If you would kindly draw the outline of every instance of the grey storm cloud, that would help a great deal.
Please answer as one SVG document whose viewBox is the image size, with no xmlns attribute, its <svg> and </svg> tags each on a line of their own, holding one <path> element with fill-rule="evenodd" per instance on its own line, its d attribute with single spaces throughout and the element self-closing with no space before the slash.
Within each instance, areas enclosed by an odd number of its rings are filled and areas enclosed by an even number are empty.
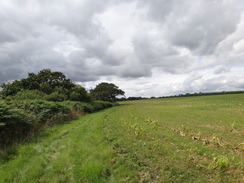
<svg viewBox="0 0 244 183">
<path fill-rule="evenodd" d="M 0 41 L 1 82 L 21 77 L 23 73 L 37 71 L 43 68 L 50 68 L 56 70 L 64 71 L 71 76 L 78 72 L 81 77 L 77 79 L 80 80 L 93 80 L 97 78 L 93 72 L 88 73 L 88 71 L 78 67 L 69 67 L 68 64 L 72 64 L 78 62 L 85 62 L 94 58 L 104 61 L 105 66 L 107 63 L 114 64 L 112 60 L 117 60 L 108 51 L 108 47 L 111 41 L 99 23 L 94 20 L 94 15 L 106 10 L 107 1 L 101 1 L 94 3 L 87 1 L 26 1 L 20 3 L 16 1 L 1 2 L 0 7 L 1 11 L 0 16 L 1 21 L 0 36 Z M 84 50 L 83 57 L 69 60 L 63 53 L 68 52 L 72 53 L 74 48 Z M 62 48 L 63 43 L 70 46 Z M 67 67 L 73 70 L 66 70 Z"/>
<path fill-rule="evenodd" d="M 202 0 L 194 1 L 184 0 L 180 1 L 174 0 L 170 1 L 164 0 L 155 0 L 151 1 L 142 1 L 140 5 L 147 5 L 149 20 L 158 22 L 163 25 L 162 31 L 166 31 L 166 37 L 170 43 L 176 46 L 189 48 L 193 53 L 203 55 L 208 54 L 212 54 L 219 43 L 225 39 L 229 35 L 234 32 L 239 21 L 240 15 L 236 1 L 210 0 Z"/>
<path fill-rule="evenodd" d="M 222 65 L 217 67 L 216 67 L 214 71 L 214 74 L 219 74 L 227 72 L 230 72 L 230 69 L 227 67 Z"/>
<path fill-rule="evenodd" d="M 193 7 L 191 7 L 192 11 L 184 16 L 185 15 L 177 15 L 176 24 L 170 24 L 169 28 L 173 31 L 169 31 L 169 36 L 173 44 L 189 48 L 191 51 L 192 49 L 194 53 L 202 55 L 208 54 L 212 54 L 219 43 L 236 30 L 236 26 L 239 21 L 239 15 L 234 6 L 226 1 L 226 2 L 221 3 L 221 1 L 210 1 L 207 3 L 202 3 L 207 1 L 202 1 L 202 2 Z"/>
<path fill-rule="evenodd" d="M 185 56 L 180 55 L 180 52 L 173 46 L 161 41 L 162 40 L 156 39 L 159 37 L 153 37 L 149 35 L 140 35 L 140 34 L 135 36 L 133 40 L 134 52 L 135 55 L 142 64 L 143 65 L 147 66 L 147 68 L 154 69 L 152 68 L 158 67 L 167 72 L 174 73 L 182 73 L 186 71 L 186 69 L 190 64 L 191 58 L 185 55 Z"/>
<path fill-rule="evenodd" d="M 10 1 L 0 1 L 0 83 L 27 76 L 27 72 L 37 72 L 41 69 L 49 68 L 63 72 L 74 81 L 80 82 L 95 81 L 103 77 L 133 78 L 152 77 L 154 69 L 173 74 L 184 74 L 191 73 L 193 68 L 210 67 L 214 64 L 215 69 L 214 74 L 226 73 L 230 68 L 217 66 L 223 64 L 228 57 L 230 62 L 236 60 L 242 61 L 243 54 L 242 47 L 243 43 L 239 42 L 243 37 L 241 33 L 244 26 L 240 25 L 241 15 L 241 9 L 238 5 L 238 0 L 181 0 L 154 0 L 150 1 L 144 0 L 104 0 L 94 1 L 84 0 L 80 1 L 72 0 L 56 0 L 50 1 L 42 0 L 8 0 Z M 108 12 L 118 13 L 114 16 L 108 18 L 111 22 L 105 23 L 106 19 L 101 19 L 101 15 Z M 212 64 L 206 66 L 207 61 L 198 57 L 216 57 Z M 131 7 L 130 12 L 125 12 L 126 8 L 116 11 L 110 11 L 124 5 Z M 124 17 L 129 16 L 127 24 L 117 17 Z M 116 24 L 111 30 L 107 29 L 112 21 Z M 120 31 L 121 35 L 114 34 Z M 223 58 L 220 56 L 229 54 Z M 123 27 L 124 32 L 119 30 Z"/>
</svg>

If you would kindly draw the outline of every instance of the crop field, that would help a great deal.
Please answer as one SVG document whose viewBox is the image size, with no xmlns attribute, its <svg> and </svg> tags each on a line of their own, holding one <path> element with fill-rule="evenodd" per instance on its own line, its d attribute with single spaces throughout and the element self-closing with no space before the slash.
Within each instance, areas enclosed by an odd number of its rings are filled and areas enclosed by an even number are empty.
<svg viewBox="0 0 244 183">
<path fill-rule="evenodd" d="M 244 182 L 244 94 L 186 97 L 153 99 L 121 102 L 119 106 L 83 116 L 69 123 L 52 127 L 48 129 L 25 144 L 13 146 L 0 151 L 0 182 L 32 183 L 39 182 L 105 182 L 137 182 L 141 183 L 152 182 L 195 182 L 236 182 Z"/>
</svg>

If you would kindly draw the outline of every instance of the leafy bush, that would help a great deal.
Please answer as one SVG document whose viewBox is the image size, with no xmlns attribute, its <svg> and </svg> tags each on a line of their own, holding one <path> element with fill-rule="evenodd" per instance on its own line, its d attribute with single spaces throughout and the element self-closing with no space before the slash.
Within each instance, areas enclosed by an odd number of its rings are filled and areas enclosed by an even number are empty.
<svg viewBox="0 0 244 183">
<path fill-rule="evenodd" d="M 92 103 L 92 111 L 96 111 L 111 107 L 114 105 L 110 102 L 102 101 L 95 101 L 93 102 Z"/>
<path fill-rule="evenodd" d="M 49 69 L 44 69 L 40 71 L 39 70 L 38 74 L 30 73 L 29 72 L 28 77 L 20 80 L 14 80 L 13 82 L 0 84 L 2 90 L 0 93 L 5 98 L 10 97 L 16 99 L 22 100 L 23 99 L 45 99 L 49 101 L 55 101 L 60 102 L 66 100 L 90 102 L 91 98 L 88 94 L 85 88 L 79 85 L 75 84 L 62 73 L 60 72 L 54 72 Z"/>
<path fill-rule="evenodd" d="M 90 103 L 80 102 L 74 101 L 54 102 L 50 101 L 38 100 L 13 100 L 9 102 L 10 104 L 16 106 L 18 109 L 22 110 L 26 117 L 34 124 L 40 126 L 47 123 L 48 121 L 49 125 L 50 125 L 59 123 L 67 119 L 69 114 L 70 113 L 75 111 L 78 115 L 84 113 L 89 113 L 107 108 L 112 106 L 112 104 L 108 102 L 98 101 Z"/>
<path fill-rule="evenodd" d="M 62 123 L 68 120 L 73 119 L 84 113 L 89 113 L 113 106 L 108 102 L 97 101 L 95 102 L 89 103 L 73 101 L 56 102 L 41 100 L 11 100 L 0 103 L 0 144 L 9 144 L 19 139 L 24 139 L 20 137 L 27 137 L 29 133 L 33 135 L 33 134 L 39 131 L 44 127 Z"/>
<path fill-rule="evenodd" d="M 41 100 L 22 100 L 20 101 L 13 101 L 18 108 L 23 110 L 28 118 L 33 122 L 45 123 L 47 120 L 53 118 L 55 115 L 60 114 L 64 115 L 68 113 L 70 111 L 68 107 L 60 104 L 61 103 L 47 101 Z"/>
<path fill-rule="evenodd" d="M 10 138 L 9 137 L 17 139 L 22 137 L 25 134 L 31 129 L 31 125 L 27 119 L 26 118 L 24 114 L 19 111 L 19 110 L 7 105 L 7 104 L 2 101 L 0 103 L 0 143 L 3 144 L 8 144 L 10 140 Z"/>
<path fill-rule="evenodd" d="M 93 107 L 91 103 L 80 102 L 74 101 L 66 101 L 61 103 L 63 104 L 62 105 L 68 106 L 71 110 L 79 111 L 81 112 L 88 113 L 92 112 Z"/>
<path fill-rule="evenodd" d="M 19 91 L 13 98 L 18 100 L 35 99 L 45 99 L 47 96 L 48 95 L 38 90 L 21 90 L 23 91 Z"/>
<path fill-rule="evenodd" d="M 67 99 L 67 96 L 65 94 L 61 93 L 60 93 L 57 91 L 54 92 L 46 97 L 46 100 L 50 101 L 59 102 L 63 101 Z"/>
<path fill-rule="evenodd" d="M 87 92 L 84 87 L 77 85 L 75 87 L 71 88 L 70 92 L 69 99 L 73 101 L 80 101 L 89 102 L 91 101 L 91 97 L 87 94 Z"/>
</svg>

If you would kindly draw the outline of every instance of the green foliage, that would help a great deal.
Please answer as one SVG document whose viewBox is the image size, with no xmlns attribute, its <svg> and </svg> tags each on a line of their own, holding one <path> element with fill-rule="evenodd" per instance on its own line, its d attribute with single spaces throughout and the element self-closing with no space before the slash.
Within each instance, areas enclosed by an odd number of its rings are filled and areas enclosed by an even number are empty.
<svg viewBox="0 0 244 183">
<path fill-rule="evenodd" d="M 37 99 L 42 100 L 40 99 L 45 99 L 47 96 L 48 95 L 38 90 L 21 90 L 23 91 L 19 91 L 13 98 L 17 100 L 26 100 L 30 99 L 32 100 Z"/>
<path fill-rule="evenodd" d="M 36 123 L 45 124 L 48 120 L 53 118 L 58 115 L 62 115 L 64 117 L 70 110 L 68 106 L 65 106 L 60 103 L 50 102 L 39 100 L 23 100 L 21 101 L 13 101 L 13 102 L 18 108 L 23 110 L 28 117 L 32 122 L 32 123 Z"/>
<path fill-rule="evenodd" d="M 75 85 L 75 86 L 71 88 L 70 93 L 69 99 L 73 101 L 79 101 L 90 102 L 91 100 L 90 96 L 87 93 L 87 92 L 84 87 L 83 87 L 79 85 Z"/>
<path fill-rule="evenodd" d="M 49 69 L 44 69 L 37 73 L 39 74 L 29 73 L 27 78 L 21 79 L 20 81 L 16 80 L 11 83 L 3 83 L 1 86 L 3 90 L 2 92 L 4 96 L 13 95 L 15 95 L 18 91 L 27 90 L 39 90 L 47 94 L 54 92 L 57 87 L 60 87 L 69 89 L 75 86 L 70 80 L 66 78 L 66 77 L 63 73 L 59 72 L 53 72 Z"/>
<path fill-rule="evenodd" d="M 27 78 L 21 79 L 20 81 L 16 80 L 11 83 L 3 83 L 0 87 L 2 88 L 1 95 L 4 98 L 25 99 L 46 99 L 49 101 L 58 101 L 58 102 L 66 100 L 79 101 L 89 102 L 91 99 L 84 87 L 76 84 L 72 83 L 70 79 L 67 79 L 63 73 L 59 72 L 54 72 L 49 69 L 44 69 L 37 74 L 29 73 Z"/>
<path fill-rule="evenodd" d="M 3 102 L 0 103 L 0 144 L 4 144 L 6 145 L 16 141 L 19 136 L 27 137 L 29 133 L 30 134 L 36 133 L 44 127 L 62 123 L 68 120 L 73 119 L 80 115 L 84 113 L 89 113 L 104 109 L 112 106 L 112 104 L 108 102 L 98 101 L 91 103 L 80 102 L 72 101 L 56 102 L 41 100 L 11 100 L 7 103 Z"/>
<path fill-rule="evenodd" d="M 53 72 L 49 69 L 46 69 L 39 71 L 38 74 L 30 73 L 29 74 L 28 78 L 20 80 L 23 82 L 23 89 L 37 89 L 45 93 L 49 94 L 53 92 L 54 92 L 57 87 L 61 87 L 64 88 L 69 89 L 74 86 L 74 85 L 69 78 L 68 80 L 65 75 L 63 73 L 59 72 Z"/>
<path fill-rule="evenodd" d="M 191 93 L 181 94 L 173 96 L 161 97 L 159 98 L 165 98 L 180 97 L 185 97 L 198 96 L 202 96 L 215 95 L 219 95 L 234 94 L 243 94 L 244 92 L 244 91 L 223 91 L 221 92 L 215 92 L 201 93 L 203 92 L 195 93 Z"/>
<path fill-rule="evenodd" d="M 0 85 L 1 89 L 2 87 L 1 95 L 4 97 L 15 95 L 17 92 L 21 91 L 22 87 L 22 82 L 17 80 L 16 80 L 11 83 L 4 83 Z"/>
<path fill-rule="evenodd" d="M 96 111 L 107 108 L 111 107 L 114 105 L 112 103 L 105 101 L 93 101 L 92 104 L 92 111 Z"/>
<path fill-rule="evenodd" d="M 12 107 L 1 101 L 0 104 L 0 144 L 8 144 L 9 142 L 9 137 L 14 138 L 21 138 L 26 132 L 27 134 L 31 127 L 31 125 L 23 113 L 19 112 L 21 111 L 17 109 Z"/>
<path fill-rule="evenodd" d="M 116 100 L 116 96 L 120 95 L 124 95 L 124 91 L 122 91 L 122 90 L 117 87 L 119 86 L 117 86 L 112 83 L 102 83 L 98 84 L 95 88 L 96 89 L 91 90 L 91 95 L 94 100 L 110 101 L 114 101 Z"/>
<path fill-rule="evenodd" d="M 221 155 L 220 156 L 214 157 L 214 161 L 210 164 L 215 168 L 218 168 L 223 171 L 224 170 L 225 170 L 230 167 L 230 162 L 228 158 L 228 157 Z"/>
<path fill-rule="evenodd" d="M 51 101 L 57 102 L 61 102 L 67 100 L 67 96 L 65 94 L 61 93 L 60 93 L 57 91 L 56 91 L 52 93 L 46 97 L 46 100 Z"/>
<path fill-rule="evenodd" d="M 14 95 L 18 92 L 24 90 L 39 90 L 47 94 L 54 92 L 57 87 L 61 87 L 69 89 L 75 86 L 70 80 L 66 78 L 66 77 L 63 73 L 59 72 L 53 72 L 49 69 L 44 69 L 37 73 L 39 74 L 30 73 L 28 74 L 28 78 L 21 79 L 20 81 L 16 80 L 11 83 L 6 83 L 2 84 L 1 86 L 3 90 L 2 92 L 4 96 Z"/>
<path fill-rule="evenodd" d="M 62 105 L 67 106 L 72 110 L 77 111 L 83 112 L 86 113 L 91 113 L 93 108 L 93 105 L 90 103 L 83 102 L 73 101 L 65 101 L 61 103 Z M 100 110 L 102 109 L 101 107 Z"/>
</svg>

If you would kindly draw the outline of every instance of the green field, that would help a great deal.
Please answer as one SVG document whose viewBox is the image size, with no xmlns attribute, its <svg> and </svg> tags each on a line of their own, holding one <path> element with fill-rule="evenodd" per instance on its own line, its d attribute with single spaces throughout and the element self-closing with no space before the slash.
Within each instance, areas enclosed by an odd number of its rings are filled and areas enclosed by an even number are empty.
<svg viewBox="0 0 244 183">
<path fill-rule="evenodd" d="M 50 128 L 24 145 L 16 146 L 0 151 L 0 182 L 13 182 L 20 183 L 49 182 L 53 183 L 57 182 L 115 182 L 181 182 L 244 182 L 244 94 L 236 94 L 234 95 L 226 95 L 170 98 L 143 100 L 122 102 L 120 106 L 115 107 L 99 112 L 83 116 L 76 120 L 66 124 Z"/>
</svg>

